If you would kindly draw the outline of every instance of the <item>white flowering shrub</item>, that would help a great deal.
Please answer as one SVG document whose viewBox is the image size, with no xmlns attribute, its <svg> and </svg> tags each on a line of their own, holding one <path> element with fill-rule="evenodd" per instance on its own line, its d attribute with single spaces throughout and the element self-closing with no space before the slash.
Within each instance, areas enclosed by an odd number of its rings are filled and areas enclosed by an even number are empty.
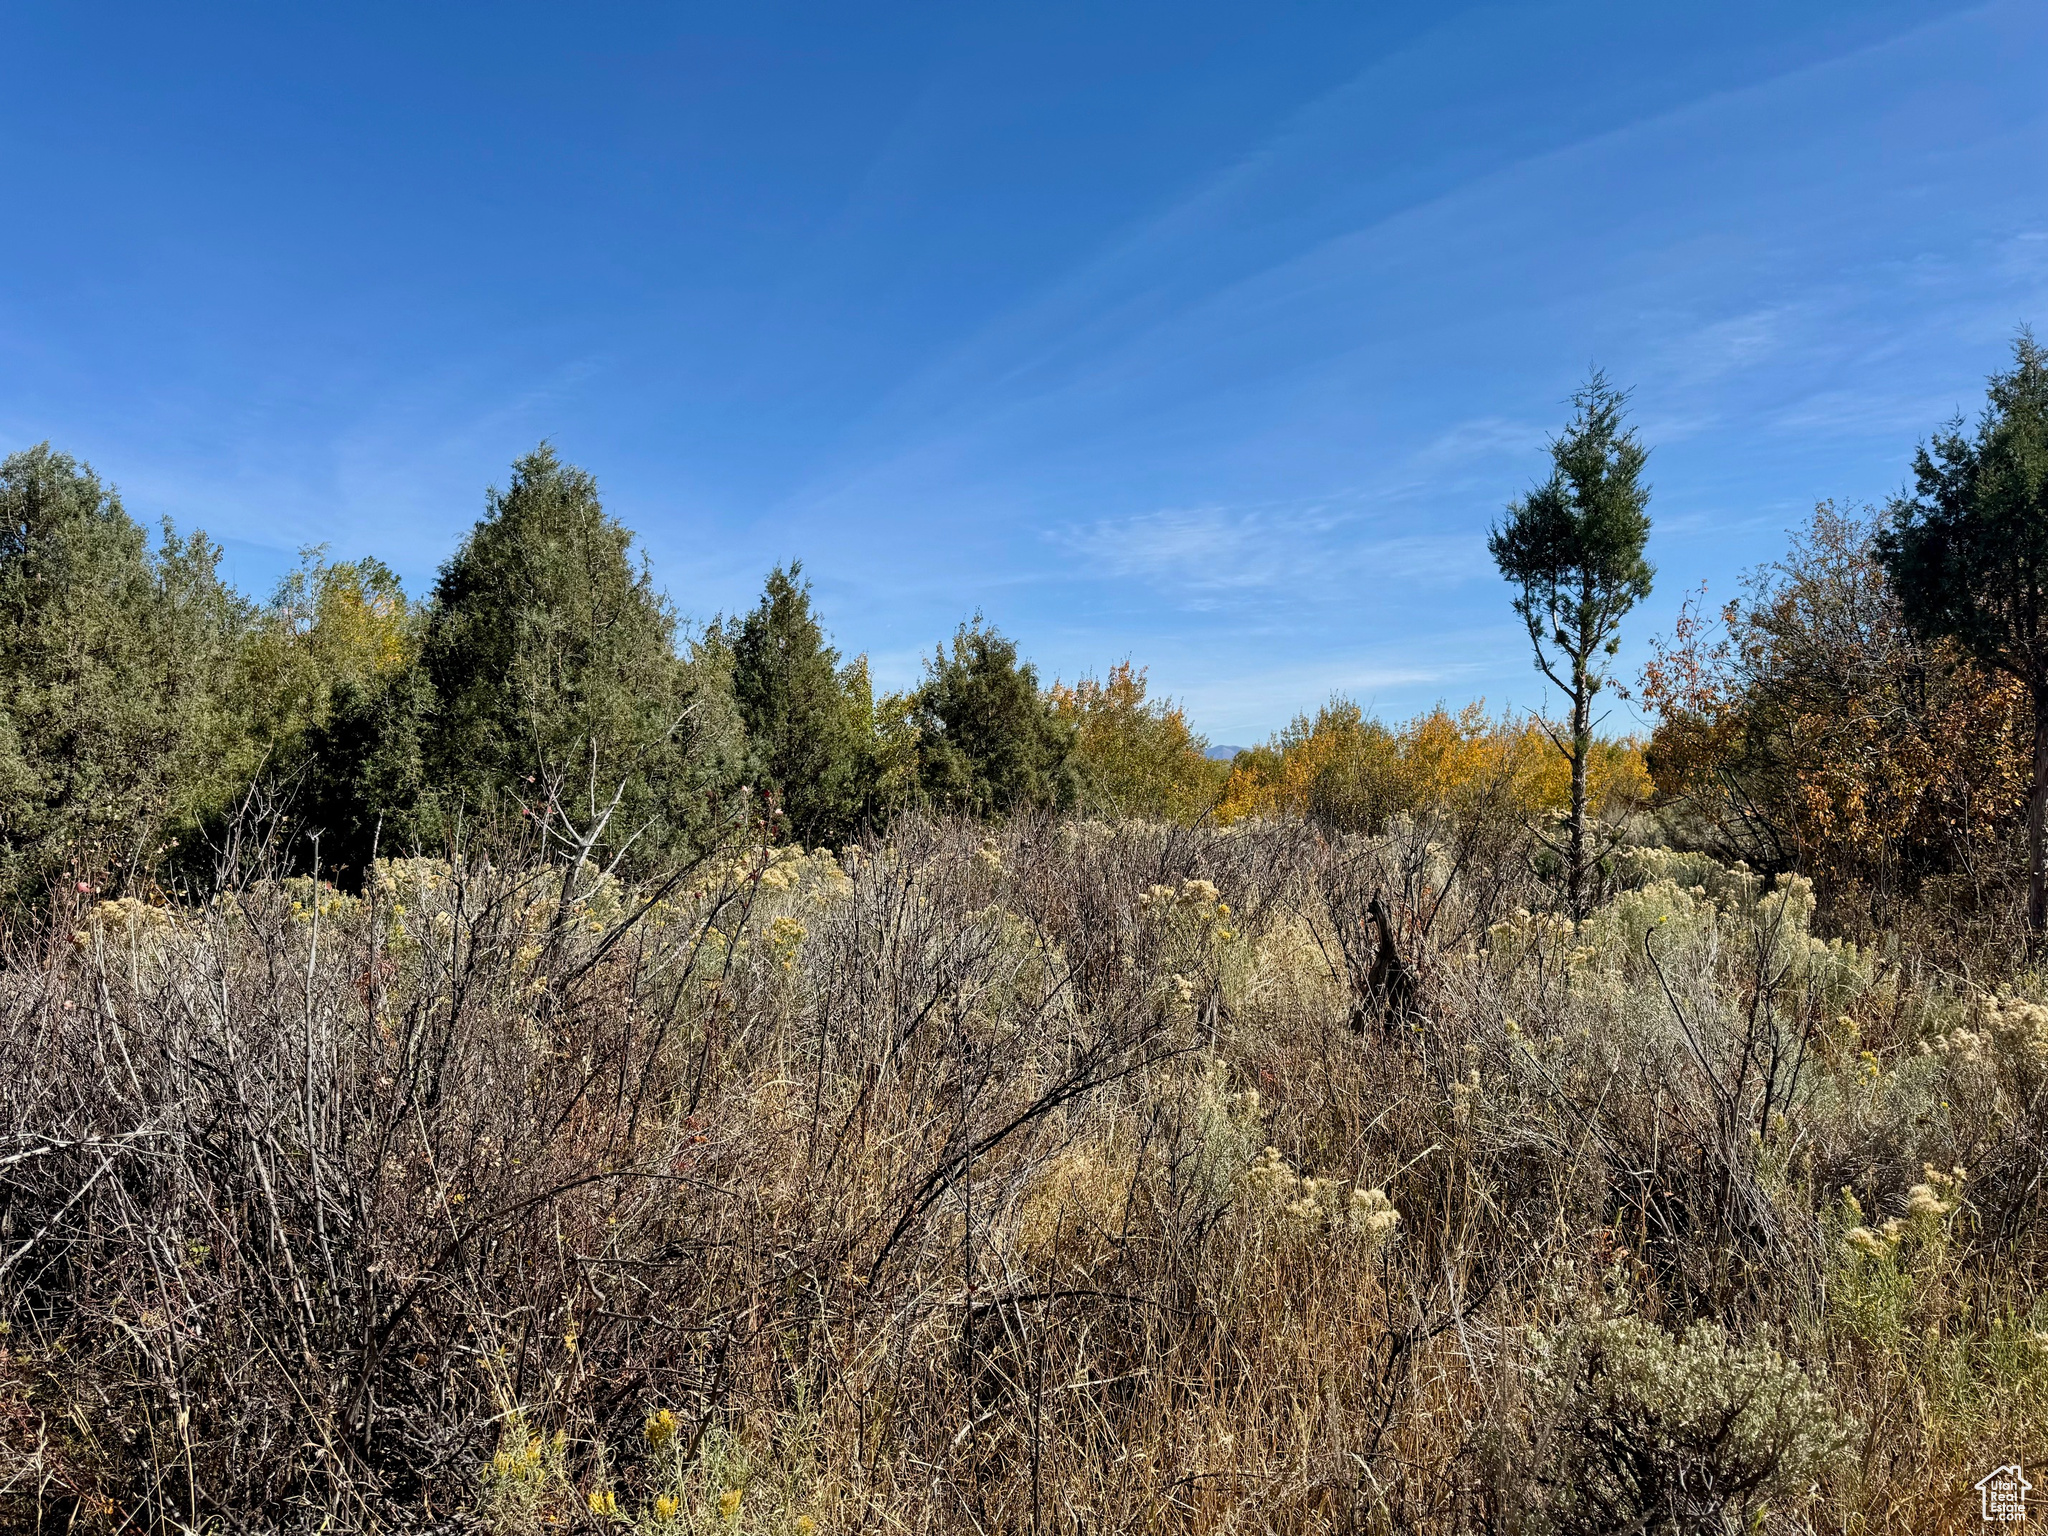
<svg viewBox="0 0 2048 1536">
<path fill-rule="evenodd" d="M 1373 1252 L 1397 1236 L 1402 1216 L 1384 1188 L 1351 1183 L 1345 1179 L 1297 1173 L 1271 1144 L 1244 1169 L 1241 1178 L 1246 1195 L 1259 1213 L 1279 1218 L 1270 1230 L 1285 1237 L 1345 1234 L 1360 1243 L 1365 1252 Z"/>
<path fill-rule="evenodd" d="M 1975 1223 L 1964 1169 L 1926 1166 L 1919 1181 L 1869 1212 L 1853 1191 L 1845 1190 L 1824 1224 L 1830 1245 L 1827 1267 L 1828 1320 L 1838 1335 L 1881 1362 L 1888 1373 L 1907 1379 L 1948 1434 L 1987 1443 L 2009 1438 L 2016 1427 L 2048 1423 L 2048 1304 L 2035 1299 L 2031 1311 L 2009 1308 L 1978 1321 L 1958 1229 Z"/>
<path fill-rule="evenodd" d="M 169 945 L 186 940 L 185 928 L 174 908 L 151 904 L 131 895 L 96 903 L 87 918 L 87 926 L 71 933 L 72 944 L 87 951 L 96 947 L 122 957 L 131 967 L 140 964 L 145 956 L 153 961 L 161 958 Z"/>
<path fill-rule="evenodd" d="M 195 907 L 78 903 L 49 944 L 0 966 L 15 1139 L 0 1167 L 13 1310 L 0 1321 L 0 1485 L 80 1488 L 80 1531 L 142 1509 L 155 1524 L 427 1528 L 804 1536 L 812 1530 L 1022 1530 L 1050 1511 L 1095 1527 L 1168 1523 L 1205 1536 L 1259 1530 L 1599 1532 L 1942 1529 L 1961 1489 L 2048 1424 L 2048 1306 L 2037 1298 L 2048 1013 L 2025 971 L 1997 995 L 1920 964 L 1906 943 L 1816 943 L 1810 888 L 1658 849 L 1617 855 L 1614 894 L 1579 924 L 1563 919 L 1523 848 L 1460 844 L 1453 820 L 1396 819 L 1381 839 L 1268 820 L 1210 829 L 910 818 L 837 857 L 746 837 L 654 884 L 621 885 L 482 846 L 455 860 L 385 861 L 360 900 L 281 871 Z M 1379 954 L 1376 896 L 1414 986 L 1392 1029 L 1357 1011 Z M 1885 1455 L 1848 1469 L 1841 1448 L 1859 1418 L 1882 1426 Z M 149 1503 L 196 1487 L 197 1513 Z M 299 1426 L 257 1445 L 255 1423 Z"/>
<path fill-rule="evenodd" d="M 1260 1166 L 1264 1157 L 1258 1150 L 1263 1140 L 1262 1097 L 1256 1088 L 1234 1089 L 1224 1063 L 1212 1059 L 1190 1086 L 1188 1096 L 1193 1124 L 1194 1158 L 1190 1174 L 1204 1201 L 1220 1205 L 1236 1193 L 1249 1168 Z"/>
<path fill-rule="evenodd" d="M 1530 1380 L 1536 1407 L 1534 1436 L 1526 1449 L 1533 1488 L 1532 1525 L 1557 1536 L 1604 1536 L 1623 1531 L 1705 1532 L 1746 1529 L 1765 1505 L 1797 1498 L 1840 1464 L 1856 1428 L 1826 1391 L 1826 1383 L 1763 1342 L 1740 1342 L 1715 1323 L 1700 1322 L 1675 1337 L 1638 1316 L 1598 1319 L 1536 1339 Z"/>
<path fill-rule="evenodd" d="M 1619 894 L 1580 925 L 1580 946 L 1585 955 L 1584 964 L 1629 979 L 1651 980 L 1650 967 L 1644 949 L 1646 939 L 1653 943 L 1658 957 L 1669 965 L 1682 957 L 1695 963 L 1710 963 L 1720 939 L 1724 910 L 1701 886 L 1683 887 L 1671 880 L 1662 880 Z"/>
<path fill-rule="evenodd" d="M 2038 1100 L 2048 1081 L 2048 1006 L 2005 994 L 1982 1000 L 1971 1017 L 1954 1023 L 1921 1044 L 1922 1053 L 1939 1063 L 1955 1096 L 1968 1099 L 1976 1114 L 2006 1117 L 2025 1114 Z"/>
<path fill-rule="evenodd" d="M 1742 867 L 1724 865 L 1706 854 L 1656 846 L 1632 846 L 1619 849 L 1611 856 L 1616 878 L 1623 889 L 1665 881 L 1687 889 L 1697 887 L 1722 903 L 1744 897 L 1754 899 L 1755 874 Z"/>
</svg>

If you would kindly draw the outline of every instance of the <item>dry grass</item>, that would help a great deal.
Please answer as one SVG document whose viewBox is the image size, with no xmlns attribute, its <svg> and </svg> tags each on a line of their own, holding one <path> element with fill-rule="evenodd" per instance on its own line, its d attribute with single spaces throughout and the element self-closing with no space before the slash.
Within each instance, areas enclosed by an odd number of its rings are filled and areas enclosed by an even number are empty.
<svg viewBox="0 0 2048 1536">
<path fill-rule="evenodd" d="M 1 1524 L 65 1530 L 1208 1531 L 1933 1530 L 1975 1522 L 1971 1480 L 1999 1462 L 2048 1450 L 2048 1316 L 2034 1300 L 2048 1159 L 2048 1014 L 1809 936 L 1806 889 L 1649 851 L 1626 859 L 1612 901 L 1579 930 L 1547 918 L 1513 829 L 1476 813 L 1364 841 L 1277 821 L 1206 832 L 1142 825 L 909 823 L 839 859 L 737 842 L 653 891 L 577 879 L 483 840 L 454 863 L 386 864 L 361 900 L 265 875 L 262 839 L 228 895 L 174 911 L 122 904 L 63 917 L 0 972 Z M 1386 893 L 1421 981 L 1416 1012 L 1361 1034 L 1365 900 Z"/>
</svg>

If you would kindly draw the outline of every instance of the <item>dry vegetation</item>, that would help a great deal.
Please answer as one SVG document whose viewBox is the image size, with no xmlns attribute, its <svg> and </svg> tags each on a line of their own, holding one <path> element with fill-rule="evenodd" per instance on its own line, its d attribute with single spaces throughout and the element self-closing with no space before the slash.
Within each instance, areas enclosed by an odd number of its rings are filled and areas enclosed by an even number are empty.
<svg viewBox="0 0 2048 1536">
<path fill-rule="evenodd" d="M 1818 940 L 1807 883 L 1644 847 L 1611 859 L 1604 901 L 1582 926 L 1554 917 L 1507 799 L 1473 790 L 1368 839 L 1282 817 L 1198 830 L 1142 823 L 906 821 L 837 857 L 735 839 L 668 881 L 629 889 L 481 835 L 454 861 L 384 862 L 359 898 L 273 874 L 277 838 L 256 827 L 221 896 L 166 907 L 78 898 L 0 972 L 0 1458 L 0 1523 L 14 1529 L 833 1532 L 1924 1530 L 1975 1522 L 1974 1477 L 2048 1450 L 2048 1308 L 2034 1301 L 2048 1155 L 2048 1012 L 2014 991 L 1927 970 L 1907 950 Z M 1410 1010 L 1373 994 L 1367 903 L 1382 893 L 1416 983 Z"/>
</svg>

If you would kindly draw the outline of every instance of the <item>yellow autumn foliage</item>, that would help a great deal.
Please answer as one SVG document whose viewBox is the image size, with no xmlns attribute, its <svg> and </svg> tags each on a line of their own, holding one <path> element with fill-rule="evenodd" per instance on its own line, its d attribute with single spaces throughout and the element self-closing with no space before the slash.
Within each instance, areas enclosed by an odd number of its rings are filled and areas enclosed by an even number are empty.
<svg viewBox="0 0 2048 1536">
<path fill-rule="evenodd" d="M 1078 773 L 1083 808 L 1090 813 L 1188 821 L 1200 818 L 1216 800 L 1228 776 L 1228 767 L 1205 757 L 1206 742 L 1192 730 L 1181 707 L 1169 699 L 1148 699 L 1146 671 L 1127 661 L 1112 666 L 1105 681 L 1086 676 L 1072 686 L 1055 682 L 1048 695 L 1055 715 L 1075 729 L 1074 763 Z"/>
<path fill-rule="evenodd" d="M 344 686 L 367 687 L 407 665 L 415 638 L 416 617 L 394 573 L 375 559 L 329 563 L 322 548 L 303 551 L 300 565 L 284 579 L 252 629 L 241 662 L 240 692 L 256 721 L 256 736 L 270 750 L 296 742 L 306 730 L 325 718 L 336 690 Z"/>
<path fill-rule="evenodd" d="M 1393 815 L 1482 793 L 1502 795 L 1513 806 L 1531 817 L 1568 807 L 1570 795 L 1570 764 L 1539 720 L 1488 715 L 1478 702 L 1454 713 L 1442 705 L 1392 727 L 1365 714 L 1355 702 L 1335 698 L 1313 717 L 1302 715 L 1270 745 L 1239 754 L 1216 814 L 1221 822 L 1274 814 L 1316 815 L 1347 826 L 1375 829 Z M 1593 808 L 1602 811 L 1645 797 L 1651 785 L 1639 742 L 1597 739 L 1589 771 Z"/>
</svg>

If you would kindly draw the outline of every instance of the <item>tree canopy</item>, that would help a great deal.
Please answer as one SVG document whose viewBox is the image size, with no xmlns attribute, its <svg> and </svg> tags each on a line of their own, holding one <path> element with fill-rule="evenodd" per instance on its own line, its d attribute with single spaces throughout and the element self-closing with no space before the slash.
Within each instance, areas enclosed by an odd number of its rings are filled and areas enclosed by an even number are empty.
<svg viewBox="0 0 2048 1536">
<path fill-rule="evenodd" d="M 82 859 L 82 869 L 126 879 L 151 866 L 160 853 L 222 811 L 258 765 L 230 684 L 249 607 L 218 580 L 218 549 L 201 535 L 179 538 L 167 528 L 156 548 L 92 471 L 44 444 L 0 461 L 0 825 L 10 886 L 34 890 L 66 858 Z"/>
<path fill-rule="evenodd" d="M 1990 378 L 1986 405 L 1973 434 L 1957 419 L 1915 454 L 1913 494 L 1898 497 L 1877 545 L 1907 624 L 1924 639 L 1954 639 L 1982 662 L 2019 680 L 2030 693 L 2034 746 L 2030 811 L 2030 920 L 2037 931 L 2048 927 L 2048 357 L 2029 331 L 2022 330 L 2013 343 L 2013 367 Z"/>
<path fill-rule="evenodd" d="M 1508 506 L 1506 518 L 1491 533 L 1488 547 L 1503 576 L 1517 589 L 1513 607 L 1526 623 L 1537 668 L 1571 700 L 1570 738 L 1559 743 L 1573 769 L 1568 842 L 1563 854 L 1569 903 L 1577 917 L 1586 911 L 1588 773 L 1592 751 L 1591 701 L 1607 682 L 1602 660 L 1616 651 L 1621 618 L 1650 591 L 1654 571 L 1643 556 L 1651 524 L 1646 513 L 1650 489 L 1640 479 L 1648 453 L 1625 420 L 1627 397 L 1597 369 L 1571 398 L 1573 418 L 1550 446 L 1551 472 L 1544 481 Z"/>
<path fill-rule="evenodd" d="M 1633 430 L 1624 426 L 1627 396 L 1597 371 L 1570 399 L 1575 412 L 1568 426 L 1551 444 L 1552 472 L 1543 482 L 1509 505 L 1507 518 L 1492 531 L 1488 548 L 1503 576 L 1518 589 L 1513 605 L 1527 625 L 1539 668 L 1569 694 L 1574 684 L 1559 676 L 1549 654 L 1554 647 L 1571 667 L 1592 668 L 1594 655 L 1611 641 L 1622 617 L 1650 592 L 1654 571 L 1643 556 L 1651 524 L 1646 512 L 1650 491 L 1640 478 L 1648 454 Z"/>
<path fill-rule="evenodd" d="M 676 651 L 676 617 L 645 568 L 630 559 L 631 532 L 604 512 L 593 476 L 561 461 L 545 443 L 516 463 L 508 488 L 489 492 L 486 515 L 442 570 L 428 606 L 419 662 L 433 701 L 421 742 L 431 817 L 444 822 L 459 801 L 483 802 L 509 795 L 566 837 L 599 830 L 598 846 L 615 853 L 635 844 L 648 856 L 683 842 L 708 819 L 704 796 L 738 746 L 728 699 Z"/>
<path fill-rule="evenodd" d="M 332 562 L 322 546 L 302 551 L 299 564 L 278 585 L 267 607 L 255 615 L 239 661 L 240 685 L 257 735 L 281 762 L 302 758 L 305 737 L 331 715 L 338 692 L 363 693 L 417 659 L 419 614 L 407 600 L 398 576 L 377 558 Z"/>
<path fill-rule="evenodd" d="M 1016 645 L 978 618 L 960 627 L 949 649 L 942 648 L 928 662 L 924 682 L 908 702 L 919 753 L 918 787 L 929 804 L 982 815 L 1005 815 L 1018 810 L 1063 808 L 1073 803 L 1078 787 L 1072 763 L 1076 732 L 1074 726 L 1062 720 L 1038 686 L 1035 668 L 1019 659 Z"/>
<path fill-rule="evenodd" d="M 1087 677 L 1071 687 L 1055 683 L 1049 694 L 1056 716 L 1075 730 L 1074 763 L 1080 804 L 1091 813 L 1190 821 L 1209 812 L 1219 798 L 1230 773 L 1227 765 L 1206 758 L 1206 741 L 1192 729 L 1183 710 L 1170 700 L 1147 698 L 1147 673 L 1127 660 L 1112 667 L 1105 681 Z"/>
<path fill-rule="evenodd" d="M 758 607 L 726 628 L 726 643 L 731 651 L 734 701 L 748 741 L 750 778 L 779 802 L 790 836 L 807 845 L 838 844 L 857 831 L 868 809 L 875 738 L 873 699 L 864 659 L 843 666 L 812 612 L 809 584 L 802 581 L 800 562 L 771 571 Z"/>
<path fill-rule="evenodd" d="M 2048 355 L 2028 331 L 2014 340 L 2014 366 L 1990 379 L 1987 404 L 1973 433 L 1958 419 L 1917 451 L 1913 464 L 1914 492 L 1894 502 L 1892 526 L 1880 533 L 1878 545 L 1908 623 L 1923 634 L 1954 637 L 1980 659 L 2029 683 L 2048 678 Z"/>
<path fill-rule="evenodd" d="M 418 621 L 417 650 L 406 664 L 336 678 L 327 717 L 311 730 L 311 808 L 336 837 L 336 860 L 361 866 L 375 840 L 388 852 L 440 845 L 463 813 L 530 816 L 552 844 L 612 860 L 653 861 L 688 845 L 710 825 L 719 795 L 736 784 L 742 744 L 728 680 L 729 657 L 715 638 L 680 654 L 674 612 L 630 554 L 631 533 L 604 512 L 593 477 L 561 461 L 546 444 L 516 462 L 508 488 L 488 492 L 486 514 L 445 565 Z"/>
</svg>

